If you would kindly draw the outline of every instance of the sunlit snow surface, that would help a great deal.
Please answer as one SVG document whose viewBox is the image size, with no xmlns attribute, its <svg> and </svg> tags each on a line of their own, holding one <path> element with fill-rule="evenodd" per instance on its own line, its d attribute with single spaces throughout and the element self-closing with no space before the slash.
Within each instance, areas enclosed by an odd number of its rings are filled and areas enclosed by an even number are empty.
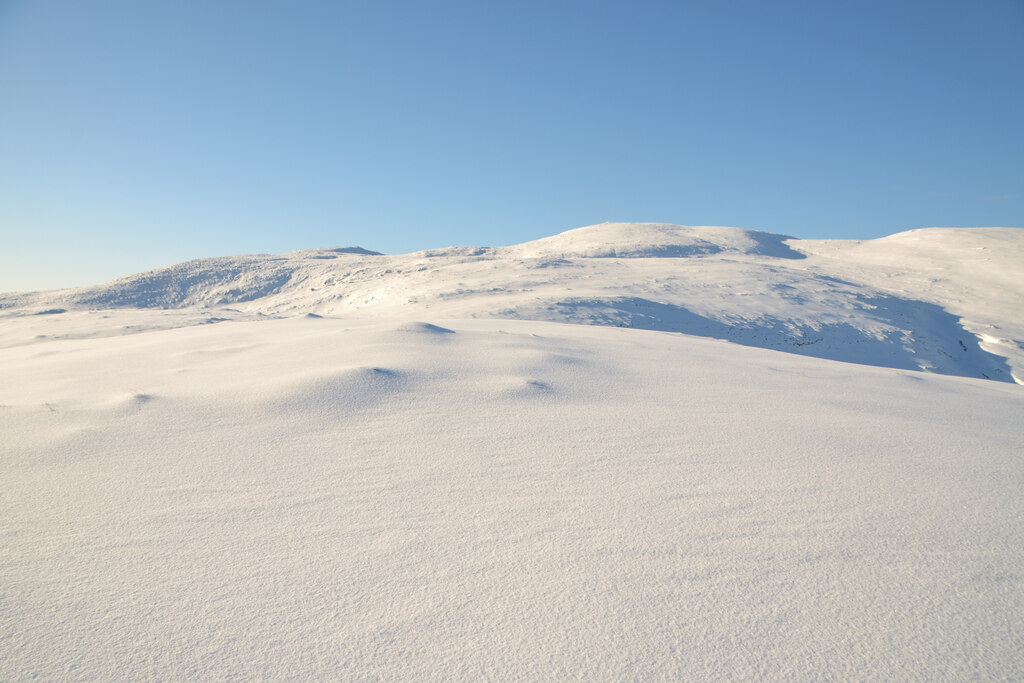
<svg viewBox="0 0 1024 683">
<path fill-rule="evenodd" d="M 0 296 L 0 539 L 0 679 L 181 679 L 185 678 L 458 679 L 1018 679 L 1024 676 L 1024 393 L 1009 374 L 1022 375 L 1024 244 L 1019 229 L 921 230 L 869 242 L 802 241 L 726 228 L 605 224 L 514 247 L 445 249 L 396 257 L 328 250 L 194 262 L 88 289 Z"/>
<path fill-rule="evenodd" d="M 21 328 L 39 338 L 104 334 L 202 322 L 315 314 L 347 317 L 432 317 L 525 319 L 651 329 L 725 339 L 736 343 L 849 362 L 1008 381 L 1024 375 L 1024 230 L 992 228 L 916 230 L 869 242 L 802 240 L 734 228 L 610 223 L 582 228 L 509 248 L 454 247 L 389 257 L 357 248 L 319 249 L 276 256 L 264 255 L 202 259 L 92 287 L 43 293 L 0 295 L 0 316 L 61 315 L 117 309 L 160 311 L 155 315 L 104 325 L 102 315 L 90 315 L 84 325 L 45 319 Z"/>
</svg>

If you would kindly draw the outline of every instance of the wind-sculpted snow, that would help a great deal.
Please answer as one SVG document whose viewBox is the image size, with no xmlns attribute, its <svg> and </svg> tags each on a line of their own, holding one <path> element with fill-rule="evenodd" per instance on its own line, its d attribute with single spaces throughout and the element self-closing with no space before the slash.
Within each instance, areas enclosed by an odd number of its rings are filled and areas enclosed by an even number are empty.
<svg viewBox="0 0 1024 683">
<path fill-rule="evenodd" d="M 1017 229 L 948 229 L 918 230 L 868 242 L 808 241 L 735 228 L 606 223 L 508 247 L 448 247 L 389 257 L 357 248 L 311 250 L 278 256 L 253 256 L 197 260 L 90 288 L 1 297 L 0 313 L 19 315 L 119 308 L 203 310 L 213 320 L 302 315 L 368 317 L 423 312 L 457 318 L 500 317 L 645 328 L 714 337 L 740 344 L 843 361 L 1007 381 L 1024 378 L 1024 231 Z"/>
<path fill-rule="evenodd" d="M 287 264 L 262 264 L 258 266 L 235 259 L 212 259 L 205 262 L 192 262 L 153 273 L 141 275 L 124 282 L 81 293 L 76 299 L 78 304 L 99 308 L 171 308 L 231 304 L 256 300 L 279 292 L 292 278 L 296 268 Z"/>
<path fill-rule="evenodd" d="M 957 318 L 935 305 L 881 295 L 874 298 L 862 298 L 858 303 L 866 314 L 861 320 L 837 321 L 780 319 L 768 314 L 756 319 L 717 317 L 698 314 L 684 307 L 640 298 L 602 299 L 598 300 L 570 299 L 523 310 L 505 310 L 501 316 L 678 332 L 729 341 L 740 344 L 847 362 L 1007 381 L 1013 381 L 1005 359 L 982 350 L 976 337 L 962 329 Z"/>
<path fill-rule="evenodd" d="M 126 308 L 180 308 L 192 306 L 210 307 L 258 300 L 283 292 L 294 276 L 321 262 L 356 256 L 372 256 L 380 254 L 357 247 L 297 251 L 285 256 L 257 255 L 200 259 L 127 277 L 97 286 L 21 295 L 11 294 L 0 298 L 0 308 L 21 308 L 46 300 L 66 301 L 72 307 L 81 309 Z M 37 315 L 53 311 L 36 311 Z"/>
<path fill-rule="evenodd" d="M 827 361 L 666 332 L 532 321 L 447 319 L 417 313 L 380 320 L 304 316 L 157 330 L 102 338 L 45 340 L 0 350 L 0 680 L 1020 680 L 1024 675 L 1024 441 L 1020 429 L 1024 392 L 1011 384 Z M 71 312 L 5 319 L 1 331 L 48 324 L 67 334 L 97 316 Z M 615 315 L 696 325 L 687 315 L 637 299 L 618 302 Z"/>
</svg>

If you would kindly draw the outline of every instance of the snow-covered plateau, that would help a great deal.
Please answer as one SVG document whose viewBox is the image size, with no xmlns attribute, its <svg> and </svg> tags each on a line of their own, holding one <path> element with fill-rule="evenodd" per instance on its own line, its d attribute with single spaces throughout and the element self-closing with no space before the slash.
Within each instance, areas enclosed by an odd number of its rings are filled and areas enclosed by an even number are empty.
<svg viewBox="0 0 1024 683">
<path fill-rule="evenodd" d="M 1024 229 L 920 229 L 872 241 L 806 240 L 733 228 L 606 223 L 510 247 L 452 247 L 394 256 L 347 248 L 197 260 L 88 288 L 0 295 L 0 679 L 687 680 L 1019 680 L 1024 678 L 1024 380 Z"/>
</svg>

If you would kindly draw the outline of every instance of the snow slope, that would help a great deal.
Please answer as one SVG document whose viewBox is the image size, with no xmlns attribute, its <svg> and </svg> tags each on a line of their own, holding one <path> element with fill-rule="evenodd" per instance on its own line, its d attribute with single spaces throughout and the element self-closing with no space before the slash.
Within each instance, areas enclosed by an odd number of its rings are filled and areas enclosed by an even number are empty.
<svg viewBox="0 0 1024 683">
<path fill-rule="evenodd" d="M 494 317 L 606 325 L 680 332 L 836 360 L 1007 381 L 1024 376 L 1024 231 L 1017 229 L 922 229 L 871 242 L 807 241 L 734 228 L 609 223 L 572 230 L 552 237 L 505 248 L 454 247 L 389 257 L 358 249 L 313 250 L 278 256 L 255 256 L 199 260 L 85 289 L 0 297 L 0 315 L 138 307 L 157 310 L 203 307 L 200 320 L 245 318 L 257 315 L 291 316 L 303 313 L 370 317 L 408 315 L 415 310 L 446 317 Z"/>
<path fill-rule="evenodd" d="M 0 321 L 0 679 L 256 679 L 434 680 L 531 679 L 1017 680 L 1024 676 L 1024 453 L 1022 388 L 980 377 L 1014 362 L 1010 340 L 1020 340 L 1018 230 L 917 231 L 870 242 L 798 241 L 734 229 L 599 225 L 515 247 L 445 249 L 402 256 L 317 251 L 195 262 L 83 290 L 5 296 Z M 794 343 L 802 323 L 845 355 L 864 348 L 859 364 L 814 357 Z M 955 363 L 936 365 L 957 337 L 966 343 Z M 927 356 L 933 373 L 911 367 Z"/>
</svg>

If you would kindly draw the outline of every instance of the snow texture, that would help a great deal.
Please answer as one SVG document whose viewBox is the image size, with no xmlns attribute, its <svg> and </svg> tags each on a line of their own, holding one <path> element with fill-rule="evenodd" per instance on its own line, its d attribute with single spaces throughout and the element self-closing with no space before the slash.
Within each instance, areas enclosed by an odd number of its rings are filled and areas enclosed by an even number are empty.
<svg viewBox="0 0 1024 683">
<path fill-rule="evenodd" d="M 729 228 L 607 223 L 512 247 L 456 247 L 393 257 L 352 249 L 200 260 L 90 288 L 0 296 L 0 535 L 0 679 L 251 679 L 433 680 L 528 679 L 1020 680 L 1024 675 L 1024 437 L 1021 430 L 1024 321 L 1024 231 L 1012 229 L 923 229 L 868 242 L 807 241 Z"/>
</svg>

